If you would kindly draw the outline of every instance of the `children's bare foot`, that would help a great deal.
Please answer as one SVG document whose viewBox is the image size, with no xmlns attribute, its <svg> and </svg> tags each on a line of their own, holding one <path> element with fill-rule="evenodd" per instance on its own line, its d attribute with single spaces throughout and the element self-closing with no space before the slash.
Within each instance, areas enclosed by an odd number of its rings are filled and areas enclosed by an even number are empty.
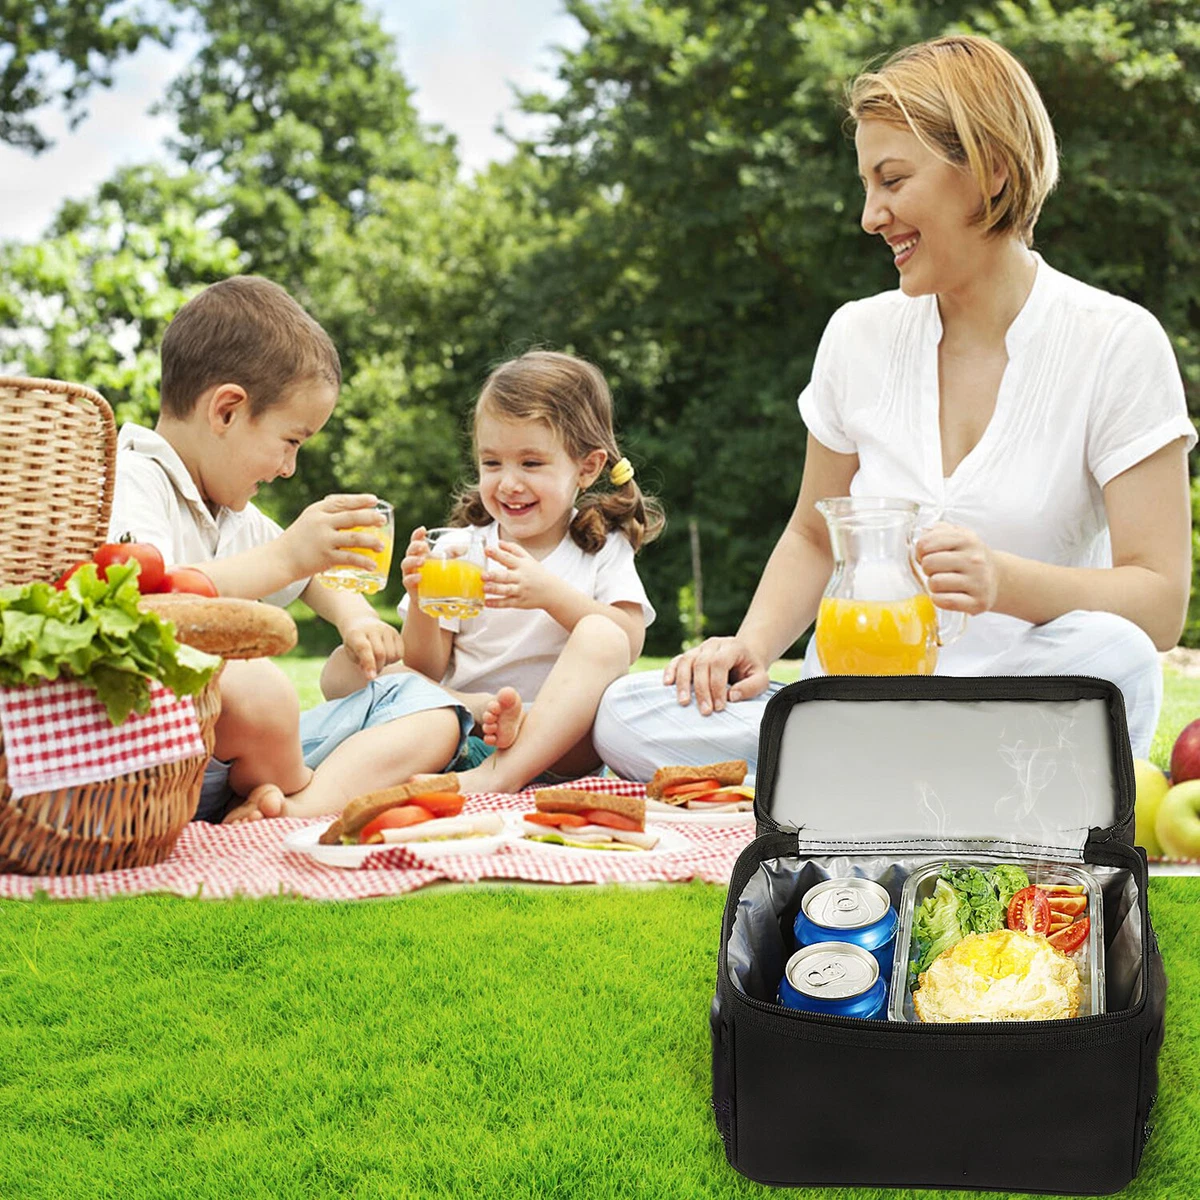
<svg viewBox="0 0 1200 1200">
<path fill-rule="evenodd" d="M 524 716 L 524 712 L 520 696 L 513 687 L 502 687 L 485 708 L 480 722 L 486 744 L 495 746 L 497 750 L 505 750 L 513 744 L 519 732 Z"/>
<path fill-rule="evenodd" d="M 286 797 L 280 788 L 274 784 L 267 783 L 254 788 L 242 803 L 228 812 L 223 819 L 223 823 L 239 823 L 284 815 Z"/>
</svg>

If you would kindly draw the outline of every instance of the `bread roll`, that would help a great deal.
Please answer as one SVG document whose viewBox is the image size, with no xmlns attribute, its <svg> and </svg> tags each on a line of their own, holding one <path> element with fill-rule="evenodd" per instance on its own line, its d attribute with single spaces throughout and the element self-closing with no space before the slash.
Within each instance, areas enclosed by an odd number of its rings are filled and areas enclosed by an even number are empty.
<svg viewBox="0 0 1200 1200">
<path fill-rule="evenodd" d="M 225 658 L 244 659 L 280 655 L 293 648 L 297 641 L 297 630 L 291 615 L 275 605 L 237 598 L 214 598 L 182 593 L 164 593 L 143 595 L 138 603 L 141 608 L 156 613 L 173 624 L 177 641 Z"/>
</svg>

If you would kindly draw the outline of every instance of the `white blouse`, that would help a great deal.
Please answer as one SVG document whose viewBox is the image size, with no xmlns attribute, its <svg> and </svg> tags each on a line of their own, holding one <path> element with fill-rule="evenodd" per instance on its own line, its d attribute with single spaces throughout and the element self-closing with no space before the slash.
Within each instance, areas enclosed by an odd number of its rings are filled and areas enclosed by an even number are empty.
<svg viewBox="0 0 1200 1200">
<path fill-rule="evenodd" d="M 797 401 L 811 435 L 834 452 L 857 455 L 860 462 L 849 491 L 856 496 L 892 496 L 915 501 L 945 521 L 972 528 L 991 548 L 1054 564 L 1079 567 L 1111 567 L 1111 548 L 1102 490 L 1111 479 L 1180 437 L 1189 451 L 1196 442 L 1178 367 L 1165 331 L 1146 309 L 1063 275 L 1038 257 L 1034 287 L 1006 334 L 1008 360 L 991 419 L 978 443 L 946 478 L 942 471 L 937 350 L 942 331 L 936 296 L 908 297 L 898 290 L 843 305 L 832 317 L 821 339 L 810 382 Z M 1029 624 L 1001 614 L 989 613 L 969 619 L 965 635 L 941 655 L 939 671 L 970 673 Z"/>
</svg>

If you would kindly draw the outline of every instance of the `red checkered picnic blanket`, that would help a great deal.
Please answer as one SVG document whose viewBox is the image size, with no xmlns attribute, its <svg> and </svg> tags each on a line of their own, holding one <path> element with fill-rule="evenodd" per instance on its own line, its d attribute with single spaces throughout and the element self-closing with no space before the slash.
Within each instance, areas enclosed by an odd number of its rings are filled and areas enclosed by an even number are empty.
<svg viewBox="0 0 1200 1200">
<path fill-rule="evenodd" d="M 283 845 L 288 835 L 310 823 L 294 819 L 275 819 L 225 826 L 194 822 L 185 829 L 171 856 L 160 865 L 90 875 L 33 877 L 0 874 L 0 897 L 27 898 L 40 891 L 59 898 L 105 897 L 124 894 L 163 892 L 211 898 L 289 894 L 316 899 L 338 900 L 402 894 L 438 881 L 466 883 L 489 879 L 560 883 L 654 882 L 699 880 L 727 884 L 738 854 L 754 836 L 753 822 L 726 826 L 671 823 L 682 846 L 669 854 L 624 852 L 555 854 L 555 848 L 507 843 L 491 854 L 465 854 L 422 859 L 418 850 L 396 845 L 373 855 L 358 869 L 329 867 Z M 467 798 L 464 813 L 532 811 L 532 797 L 527 794 L 476 794 Z M 645 794 L 642 785 L 611 779 L 586 779 L 571 785 L 600 793 L 630 795 Z"/>
<path fill-rule="evenodd" d="M 135 713 L 119 726 L 112 725 L 94 691 L 77 682 L 62 680 L 30 686 L 0 687 L 0 725 L 3 731 L 7 781 L 14 797 L 101 781 L 149 767 L 207 754 L 191 697 L 177 697 L 160 683 L 151 682 L 151 709 L 143 717 Z"/>
</svg>

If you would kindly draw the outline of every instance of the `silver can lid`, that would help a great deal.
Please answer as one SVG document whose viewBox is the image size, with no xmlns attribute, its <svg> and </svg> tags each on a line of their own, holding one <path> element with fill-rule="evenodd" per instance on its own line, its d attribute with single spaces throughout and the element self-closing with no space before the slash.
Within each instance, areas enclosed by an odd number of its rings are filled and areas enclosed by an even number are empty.
<svg viewBox="0 0 1200 1200">
<path fill-rule="evenodd" d="M 786 977 L 793 988 L 802 995 L 819 1000 L 841 1000 L 864 994 L 874 985 L 879 976 L 879 965 L 874 956 L 861 948 L 848 943 L 836 942 L 823 942 L 802 948 L 789 959 L 786 968 Z"/>
<path fill-rule="evenodd" d="M 863 928 L 873 924 L 887 913 L 891 904 L 889 895 L 879 884 L 867 879 L 849 877 L 828 880 L 811 888 L 804 896 L 801 907 L 806 917 L 815 924 L 828 928 L 849 930 Z"/>
</svg>

